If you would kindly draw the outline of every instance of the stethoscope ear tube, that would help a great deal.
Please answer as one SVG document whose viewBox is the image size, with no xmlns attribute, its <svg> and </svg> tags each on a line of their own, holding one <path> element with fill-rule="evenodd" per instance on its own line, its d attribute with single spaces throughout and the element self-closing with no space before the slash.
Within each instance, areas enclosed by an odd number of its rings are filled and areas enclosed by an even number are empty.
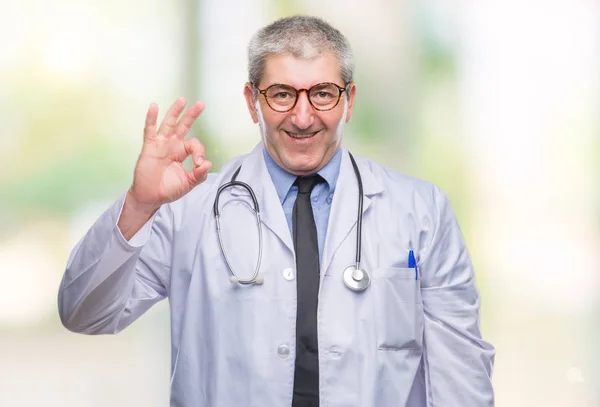
<svg viewBox="0 0 600 407">
<path fill-rule="evenodd" d="M 262 258 L 262 248 L 263 244 L 262 239 L 262 231 L 259 207 L 257 199 L 251 187 L 247 184 L 243 182 L 234 180 L 240 169 L 238 169 L 230 182 L 221 185 L 217 191 L 213 208 L 219 244 L 230 273 L 230 282 L 237 284 L 249 285 L 250 284 L 263 284 L 264 278 L 258 275 Z M 225 248 L 223 243 L 220 224 L 219 197 L 223 190 L 233 186 L 240 186 L 246 189 L 251 196 L 256 217 L 256 222 L 259 235 L 259 252 L 256 267 L 253 276 L 249 279 L 241 279 L 235 272 L 226 254 Z"/>
<path fill-rule="evenodd" d="M 251 187 L 247 184 L 241 181 L 233 180 L 220 186 L 217 191 L 213 207 L 214 214 L 215 218 L 218 218 L 220 214 L 219 209 L 219 199 L 221 194 L 224 189 L 235 186 L 240 186 L 246 189 L 249 193 L 253 202 L 253 208 L 255 213 L 259 214 L 259 205 L 256 197 Z"/>
<path fill-rule="evenodd" d="M 360 271 L 362 236 L 363 200 L 364 202 L 363 191 L 363 187 L 361 175 L 353 155 L 349 152 L 350 159 L 355 172 L 358 186 L 358 202 L 357 225 L 356 252 L 356 256 L 355 260 L 356 264 L 356 269 Z"/>
</svg>

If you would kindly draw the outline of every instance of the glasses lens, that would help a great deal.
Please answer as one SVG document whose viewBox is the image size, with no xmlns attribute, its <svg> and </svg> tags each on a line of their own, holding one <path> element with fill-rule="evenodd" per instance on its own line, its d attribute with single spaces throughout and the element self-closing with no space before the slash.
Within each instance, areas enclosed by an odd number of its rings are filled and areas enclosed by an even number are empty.
<svg viewBox="0 0 600 407">
<path fill-rule="evenodd" d="M 273 85 L 266 90 L 266 96 L 269 106 L 275 110 L 285 111 L 291 108 L 294 104 L 297 96 L 295 88 L 285 85 Z"/>
<path fill-rule="evenodd" d="M 340 95 L 340 91 L 338 87 L 333 84 L 319 84 L 311 88 L 309 96 L 312 103 L 317 109 L 322 109 L 324 110 L 329 109 L 336 105 L 339 99 Z"/>
</svg>

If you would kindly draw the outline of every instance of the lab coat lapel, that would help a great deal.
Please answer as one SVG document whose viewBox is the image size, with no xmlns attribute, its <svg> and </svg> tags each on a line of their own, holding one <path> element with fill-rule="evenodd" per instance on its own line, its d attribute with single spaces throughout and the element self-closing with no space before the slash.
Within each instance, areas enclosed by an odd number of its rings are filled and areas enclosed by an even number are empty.
<svg viewBox="0 0 600 407">
<path fill-rule="evenodd" d="M 270 175 L 267 169 L 263 154 L 264 145 L 260 143 L 254 149 L 242 162 L 240 172 L 236 178 L 236 180 L 244 182 L 251 186 L 256 196 L 259 206 L 260 214 L 262 223 L 269 229 L 278 236 L 289 249 L 294 252 L 292 239 L 282 206 Z M 236 186 L 230 189 L 233 196 L 250 196 L 247 190 L 242 187 Z"/>
<path fill-rule="evenodd" d="M 345 239 L 350 239 L 354 242 L 356 238 L 356 227 L 358 212 L 358 182 L 347 150 L 343 149 L 339 176 L 336 185 L 328 225 L 325 245 L 321 263 L 322 276 L 328 273 L 328 269 L 337 250 Z M 383 191 L 383 186 L 366 166 L 361 165 L 360 161 L 355 157 L 361 175 L 363 187 L 363 215 L 372 204 L 371 197 Z M 354 263 L 355 257 L 346 259 L 349 266 Z"/>
</svg>

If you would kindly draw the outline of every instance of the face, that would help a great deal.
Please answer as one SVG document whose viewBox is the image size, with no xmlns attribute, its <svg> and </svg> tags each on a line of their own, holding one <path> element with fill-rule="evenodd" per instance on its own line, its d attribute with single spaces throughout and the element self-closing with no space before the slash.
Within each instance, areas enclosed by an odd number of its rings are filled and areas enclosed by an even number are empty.
<svg viewBox="0 0 600 407">
<path fill-rule="evenodd" d="M 283 113 L 272 110 L 267 104 L 263 95 L 259 94 L 256 103 L 252 96 L 252 85 L 247 83 L 244 91 L 249 111 L 254 122 L 260 124 L 263 141 L 267 150 L 276 163 L 289 172 L 296 175 L 307 175 L 319 171 L 333 156 L 341 144 L 344 125 L 351 119 L 356 89 L 354 83 L 349 84 L 347 91 L 350 97 L 343 91 L 340 101 L 336 107 L 328 111 L 318 111 L 311 106 L 306 92 L 300 92 L 296 105 L 291 111 Z M 260 89 L 265 89 L 272 84 L 286 84 L 298 89 L 308 89 L 319 83 L 332 82 L 342 87 L 345 85 L 341 78 L 338 61 L 334 56 L 322 55 L 313 59 L 298 59 L 292 56 L 272 56 L 267 59 L 261 83 L 255 85 Z"/>
</svg>

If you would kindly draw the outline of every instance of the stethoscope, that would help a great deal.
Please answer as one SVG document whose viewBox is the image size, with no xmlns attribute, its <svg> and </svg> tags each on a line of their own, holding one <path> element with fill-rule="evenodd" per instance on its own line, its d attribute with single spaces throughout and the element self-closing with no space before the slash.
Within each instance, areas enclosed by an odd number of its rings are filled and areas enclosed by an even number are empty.
<svg viewBox="0 0 600 407">
<path fill-rule="evenodd" d="M 229 281 L 235 284 L 250 285 L 250 284 L 259 285 L 264 283 L 264 278 L 259 273 L 262 256 L 262 231 L 259 205 L 253 190 L 248 184 L 241 181 L 235 180 L 241 169 L 240 165 L 233 175 L 230 181 L 220 186 L 217 191 L 214 203 L 214 214 L 220 247 L 224 258 L 230 272 Z M 247 279 L 240 278 L 235 272 L 227 256 L 223 243 L 221 232 L 219 206 L 219 198 L 224 189 L 234 186 L 240 186 L 248 191 L 253 202 L 253 207 L 256 217 L 256 222 L 259 234 L 259 251 L 258 258 L 255 270 L 251 278 Z M 343 280 L 345 285 L 350 289 L 357 292 L 365 290 L 370 284 L 370 274 L 365 270 L 361 268 L 361 243 L 363 200 L 363 188 L 361 176 L 357 165 L 353 156 L 349 153 L 350 158 L 356 177 L 358 185 L 358 204 L 357 223 L 356 252 L 355 263 L 348 266 L 343 273 Z"/>
</svg>

